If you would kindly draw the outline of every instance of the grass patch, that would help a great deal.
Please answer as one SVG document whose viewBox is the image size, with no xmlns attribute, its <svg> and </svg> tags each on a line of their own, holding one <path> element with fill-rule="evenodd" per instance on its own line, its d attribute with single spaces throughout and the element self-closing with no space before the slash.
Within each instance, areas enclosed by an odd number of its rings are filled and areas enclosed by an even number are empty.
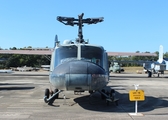
<svg viewBox="0 0 168 120">
<path fill-rule="evenodd" d="M 124 72 L 135 73 L 139 73 L 137 72 L 141 73 L 144 73 L 143 69 L 144 71 L 144 68 L 142 67 L 122 67 L 124 70 Z"/>
</svg>

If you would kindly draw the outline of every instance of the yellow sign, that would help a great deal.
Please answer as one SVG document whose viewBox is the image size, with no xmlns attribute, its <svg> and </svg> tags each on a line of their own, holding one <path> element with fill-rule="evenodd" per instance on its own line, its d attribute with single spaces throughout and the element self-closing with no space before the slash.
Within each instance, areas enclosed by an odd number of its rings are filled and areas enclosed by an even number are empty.
<svg viewBox="0 0 168 120">
<path fill-rule="evenodd" d="M 142 90 L 130 90 L 129 93 L 129 97 L 130 101 L 144 101 L 145 99 L 144 95 L 144 91 Z"/>
</svg>

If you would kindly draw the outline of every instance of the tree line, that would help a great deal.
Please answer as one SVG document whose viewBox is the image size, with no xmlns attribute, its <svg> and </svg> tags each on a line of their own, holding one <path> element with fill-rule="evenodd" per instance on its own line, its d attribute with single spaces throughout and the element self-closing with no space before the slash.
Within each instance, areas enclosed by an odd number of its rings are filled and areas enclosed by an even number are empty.
<svg viewBox="0 0 168 120">
<path fill-rule="evenodd" d="M 41 55 L 30 55 L 14 54 L 0 54 L 0 69 L 4 69 L 5 68 L 7 69 L 11 67 L 19 67 L 23 66 L 27 65 L 25 66 L 37 67 L 41 67 L 41 65 L 48 65 L 50 64 L 50 60 L 49 60 L 45 57 L 47 56 Z M 12 50 L 22 50 L 26 48 L 26 47 L 24 48 L 19 48 L 19 49 L 15 47 L 9 49 Z M 48 55 L 47 57 L 51 58 L 51 55 Z M 27 48 L 31 48 L 31 46 L 27 47 Z"/>
<path fill-rule="evenodd" d="M 50 64 L 50 60 L 47 59 L 46 56 L 42 55 L 29 55 L 13 54 L 14 55 L 8 54 L 0 54 L 0 69 L 8 68 L 13 67 L 19 67 L 27 65 L 25 66 L 37 67 L 41 67 L 41 65 L 48 65 Z M 113 56 L 109 56 L 108 59 L 111 62 L 116 61 L 120 62 L 121 61 L 123 67 L 126 66 L 138 66 L 143 65 L 135 62 L 132 61 L 156 61 L 158 60 L 159 53 L 160 52 L 156 51 L 157 56 L 129 56 L 125 57 Z M 26 47 L 22 48 L 18 48 L 14 47 L 9 49 L 12 50 L 22 50 L 26 48 Z M 168 58 L 168 53 L 167 51 L 164 55 L 164 58 Z M 133 62 L 123 62 L 125 61 L 131 61 Z M 27 48 L 31 48 L 31 46 L 27 47 Z M 51 58 L 51 55 L 47 56 Z M 138 53 L 139 53 L 139 51 L 135 52 Z M 147 52 L 145 53 L 149 53 L 151 52 Z M 2 49 L 1 47 L 0 49 Z"/>
</svg>

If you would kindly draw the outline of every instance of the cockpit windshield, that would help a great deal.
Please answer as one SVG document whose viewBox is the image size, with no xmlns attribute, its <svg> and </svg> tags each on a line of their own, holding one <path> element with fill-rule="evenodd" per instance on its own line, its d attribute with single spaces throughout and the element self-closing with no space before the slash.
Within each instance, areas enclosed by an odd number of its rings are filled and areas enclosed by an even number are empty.
<svg viewBox="0 0 168 120">
<path fill-rule="evenodd" d="M 62 46 L 56 50 L 56 58 L 57 58 L 55 62 L 57 63 L 55 64 L 56 66 L 64 62 L 66 62 L 72 60 L 77 59 L 77 46 L 76 45 L 73 45 L 69 46 Z"/>
<path fill-rule="evenodd" d="M 81 57 L 90 61 L 99 65 L 102 65 L 103 59 L 103 52 L 104 52 L 102 48 L 98 47 L 90 46 L 82 46 L 81 49 Z"/>
<path fill-rule="evenodd" d="M 101 66 L 102 66 L 103 62 L 103 54 L 104 50 L 100 47 L 96 47 L 92 46 L 81 45 L 81 56 L 81 60 L 88 61 L 92 62 Z M 56 50 L 56 58 L 57 58 L 55 62 L 57 63 L 55 64 L 56 66 L 65 62 L 71 61 L 73 60 L 77 60 L 77 53 L 80 52 L 79 50 L 78 52 L 78 47 L 76 45 L 73 45 L 69 46 L 62 46 Z"/>
</svg>

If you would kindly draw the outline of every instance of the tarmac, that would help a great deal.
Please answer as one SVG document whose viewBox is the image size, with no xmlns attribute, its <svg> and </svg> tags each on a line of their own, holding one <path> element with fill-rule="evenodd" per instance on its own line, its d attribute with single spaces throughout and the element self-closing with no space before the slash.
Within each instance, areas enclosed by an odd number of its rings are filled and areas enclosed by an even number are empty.
<svg viewBox="0 0 168 120">
<path fill-rule="evenodd" d="M 116 93 L 116 98 L 119 98 L 118 107 L 114 102 L 107 105 L 105 101 L 101 99 L 100 93 L 96 92 L 91 97 L 87 91 L 79 94 L 75 96 L 73 91 L 66 91 L 59 94 L 59 99 L 57 99 L 51 103 L 48 104 L 44 102 L 43 98 L 45 89 L 50 87 L 48 76 L 48 72 L 16 72 L 12 73 L 0 73 L 0 120 L 6 120 L 10 119 L 15 120 L 159 120 L 157 119 L 168 120 L 168 93 L 167 95 L 168 87 L 168 74 L 165 74 L 164 76 L 148 78 L 146 74 L 117 73 L 117 74 L 112 73 L 110 76 L 110 80 L 108 85 L 106 89 L 110 88 L 115 89 Z M 129 91 L 135 89 L 134 84 L 139 85 L 138 89 L 143 90 L 145 95 L 145 101 L 138 101 L 137 114 L 135 114 L 135 102 L 129 100 Z M 64 94 L 66 99 L 64 99 Z M 132 115 L 129 113 L 133 113 Z"/>
</svg>

